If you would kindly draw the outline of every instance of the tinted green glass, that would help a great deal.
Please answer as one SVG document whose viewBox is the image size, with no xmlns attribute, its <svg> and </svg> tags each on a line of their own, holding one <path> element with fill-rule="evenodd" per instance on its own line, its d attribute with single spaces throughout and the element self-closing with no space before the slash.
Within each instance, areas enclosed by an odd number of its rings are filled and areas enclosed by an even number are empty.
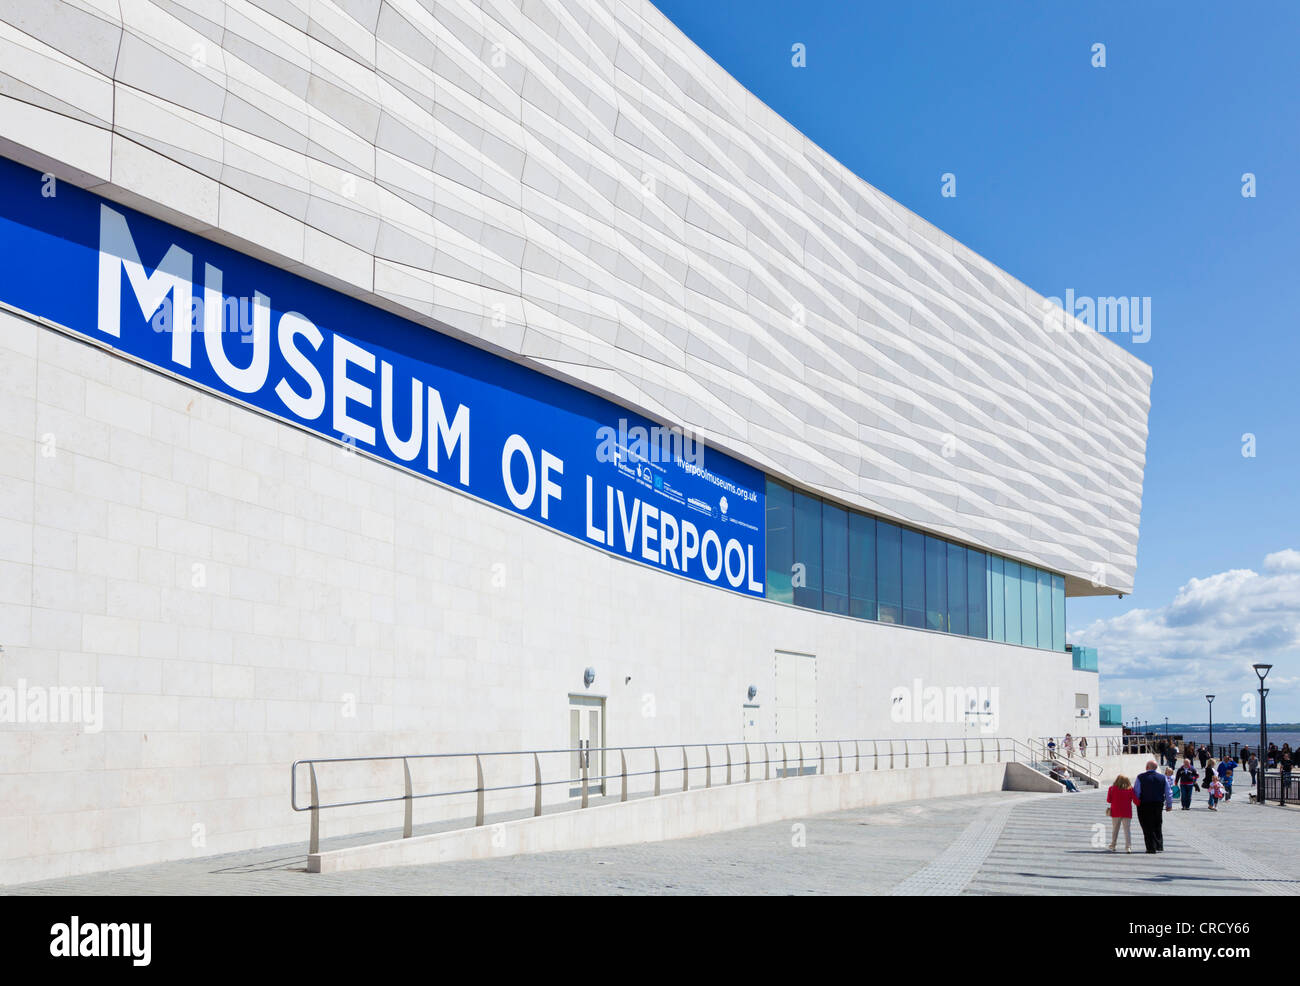
<svg viewBox="0 0 1300 986">
<path fill-rule="evenodd" d="M 878 609 L 880 622 L 901 623 L 902 617 L 901 533 L 899 527 L 884 521 L 877 521 L 876 529 L 877 551 L 877 584 L 879 604 Z"/>
<path fill-rule="evenodd" d="M 949 629 L 951 633 L 967 634 L 967 604 L 966 549 L 959 545 L 948 543 L 947 548 L 948 574 L 948 588 L 947 597 L 949 616 Z"/>
<path fill-rule="evenodd" d="M 793 533 L 793 495 L 791 489 L 769 478 L 766 484 L 766 578 L 765 595 L 769 598 L 788 603 L 793 602 L 791 582 L 794 550 Z"/>
<path fill-rule="evenodd" d="M 904 529 L 902 533 L 902 586 L 903 620 L 905 625 L 913 627 L 924 627 L 925 620 L 925 537 L 917 531 Z"/>
<path fill-rule="evenodd" d="M 821 500 L 796 491 L 794 495 L 794 548 L 793 587 L 794 603 L 799 606 L 821 610 L 823 577 Z"/>
<path fill-rule="evenodd" d="M 1062 576 L 1053 574 L 1052 579 L 1052 650 L 1061 651 L 1065 650 L 1066 603 L 1064 581 Z"/>
<path fill-rule="evenodd" d="M 970 636 L 985 638 L 989 636 L 987 601 L 987 555 L 983 552 L 967 549 L 967 591 L 968 619 L 967 632 Z"/>
<path fill-rule="evenodd" d="M 1051 574 L 1043 570 L 1036 570 L 1037 632 L 1037 647 L 1050 650 L 1052 646 L 1052 615 L 1051 592 Z"/>
<path fill-rule="evenodd" d="M 848 614 L 849 583 L 848 512 L 844 509 L 829 503 L 822 503 L 822 543 L 824 582 L 823 591 L 823 608 L 830 613 Z"/>
<path fill-rule="evenodd" d="M 1021 595 L 1021 565 L 1007 558 L 1004 562 L 1005 635 L 1006 642 L 1019 645 L 1022 640 Z"/>
<path fill-rule="evenodd" d="M 947 631 L 947 558 L 946 543 L 940 539 L 927 536 L 925 540 L 926 625 L 930 630 Z"/>
<path fill-rule="evenodd" d="M 860 618 L 877 620 L 876 565 L 876 522 L 874 518 L 853 511 L 849 516 L 849 559 L 850 615 Z"/>
<path fill-rule="evenodd" d="M 1006 641 L 1005 606 L 1004 560 L 1001 556 L 989 555 L 989 602 L 992 639 L 999 641 Z"/>
</svg>

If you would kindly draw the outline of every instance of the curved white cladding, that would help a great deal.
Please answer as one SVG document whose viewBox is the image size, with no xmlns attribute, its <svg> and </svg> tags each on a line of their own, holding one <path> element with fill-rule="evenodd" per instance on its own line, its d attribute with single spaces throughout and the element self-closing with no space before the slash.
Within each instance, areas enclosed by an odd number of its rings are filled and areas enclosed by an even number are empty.
<svg viewBox="0 0 1300 986">
<path fill-rule="evenodd" d="M 646 2 L 462 0 L 234 0 L 73 0 L 65 3 L 0 0 L 0 152 L 424 322 L 492 347 L 698 433 L 759 466 L 837 499 L 1067 574 L 1071 592 L 1128 591 L 1133 586 L 1151 370 L 1096 332 L 1044 332 L 1040 296 L 858 179 L 755 99 Z"/>
</svg>

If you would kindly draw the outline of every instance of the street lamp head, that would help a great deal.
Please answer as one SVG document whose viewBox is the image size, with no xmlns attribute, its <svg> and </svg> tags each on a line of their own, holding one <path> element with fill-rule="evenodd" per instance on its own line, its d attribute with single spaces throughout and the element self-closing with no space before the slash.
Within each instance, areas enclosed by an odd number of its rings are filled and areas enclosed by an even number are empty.
<svg viewBox="0 0 1300 986">
<path fill-rule="evenodd" d="M 1273 665 L 1269 664 L 1264 664 L 1260 663 L 1252 666 L 1261 682 L 1262 683 Z"/>
<path fill-rule="evenodd" d="M 1207 694 L 1205 697 L 1208 702 L 1212 703 L 1216 696 L 1212 694 Z"/>
</svg>

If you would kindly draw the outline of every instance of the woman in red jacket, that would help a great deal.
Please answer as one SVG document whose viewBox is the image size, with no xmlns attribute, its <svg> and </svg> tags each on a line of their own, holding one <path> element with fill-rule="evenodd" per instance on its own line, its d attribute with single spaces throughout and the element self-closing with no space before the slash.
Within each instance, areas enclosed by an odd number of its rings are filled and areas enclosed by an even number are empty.
<svg viewBox="0 0 1300 986">
<path fill-rule="evenodd" d="M 1118 835 L 1122 825 L 1126 842 L 1126 852 L 1131 852 L 1131 835 L 1130 831 L 1133 807 L 1138 801 L 1130 780 L 1124 775 L 1118 775 L 1108 791 L 1107 798 L 1108 805 L 1107 812 L 1112 821 L 1112 832 L 1109 851 L 1116 851 Z"/>
</svg>

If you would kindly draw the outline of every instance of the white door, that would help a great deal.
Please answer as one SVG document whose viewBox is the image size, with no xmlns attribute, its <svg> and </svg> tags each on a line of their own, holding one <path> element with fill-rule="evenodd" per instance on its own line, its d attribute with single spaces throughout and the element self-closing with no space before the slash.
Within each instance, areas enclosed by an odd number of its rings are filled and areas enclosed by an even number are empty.
<svg viewBox="0 0 1300 986">
<path fill-rule="evenodd" d="M 572 781 L 570 797 L 579 797 L 583 791 L 581 783 L 584 766 L 587 770 L 589 794 L 604 794 L 606 790 L 604 778 L 606 758 L 603 748 L 605 744 L 604 723 L 604 699 L 585 696 L 569 695 L 570 745 L 570 777 Z"/>
<path fill-rule="evenodd" d="M 815 655 L 777 650 L 774 657 L 774 679 L 773 702 L 775 708 L 774 741 L 787 743 L 786 753 L 790 763 L 789 772 L 794 774 L 798 769 L 798 742 L 805 743 L 805 773 L 816 769 L 811 758 L 816 755 L 815 741 L 818 737 L 816 660 Z M 773 749 L 773 757 L 780 756 L 779 751 Z"/>
</svg>

